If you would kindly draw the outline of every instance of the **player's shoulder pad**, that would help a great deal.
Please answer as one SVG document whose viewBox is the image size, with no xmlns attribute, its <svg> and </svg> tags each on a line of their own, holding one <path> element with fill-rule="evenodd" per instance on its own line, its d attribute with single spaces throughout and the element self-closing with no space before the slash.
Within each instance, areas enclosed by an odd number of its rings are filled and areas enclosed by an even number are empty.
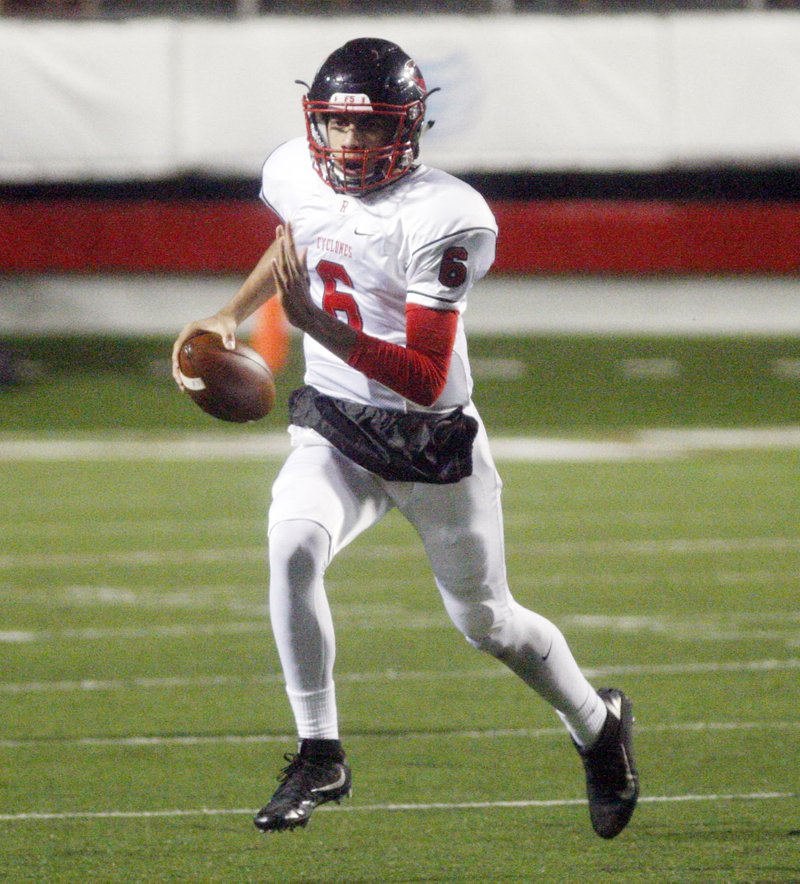
<svg viewBox="0 0 800 884">
<path fill-rule="evenodd" d="M 422 167 L 416 174 L 410 177 L 408 189 L 402 204 L 406 232 L 421 246 L 458 232 L 484 230 L 489 235 L 497 236 L 497 223 L 491 210 L 482 195 L 467 183 L 442 170 Z"/>
<path fill-rule="evenodd" d="M 274 169 L 280 169 L 299 164 L 301 159 L 308 161 L 308 149 L 305 137 L 295 137 L 279 144 L 266 157 L 262 169 L 263 174 L 272 173 Z"/>
<path fill-rule="evenodd" d="M 271 152 L 266 159 L 262 169 L 260 198 L 283 217 L 287 217 L 289 207 L 285 204 L 287 200 L 291 201 L 293 192 L 297 190 L 299 184 L 312 170 L 305 137 L 298 137 L 282 143 Z"/>
</svg>

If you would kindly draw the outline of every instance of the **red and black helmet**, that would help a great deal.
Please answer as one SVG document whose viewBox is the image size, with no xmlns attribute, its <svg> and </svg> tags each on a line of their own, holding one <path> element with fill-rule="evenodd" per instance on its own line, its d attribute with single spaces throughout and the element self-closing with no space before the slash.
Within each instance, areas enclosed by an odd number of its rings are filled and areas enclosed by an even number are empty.
<svg viewBox="0 0 800 884">
<path fill-rule="evenodd" d="M 383 39 L 361 38 L 350 41 L 329 56 L 318 71 L 303 101 L 309 147 L 314 167 L 323 180 L 336 192 L 360 195 L 392 183 L 412 169 L 418 154 L 428 92 L 423 76 L 414 61 L 396 44 Z M 335 156 L 327 140 L 327 120 L 332 116 L 348 113 L 365 113 L 376 114 L 397 121 L 387 144 L 371 149 L 347 150 L 346 165 L 341 150 Z"/>
</svg>

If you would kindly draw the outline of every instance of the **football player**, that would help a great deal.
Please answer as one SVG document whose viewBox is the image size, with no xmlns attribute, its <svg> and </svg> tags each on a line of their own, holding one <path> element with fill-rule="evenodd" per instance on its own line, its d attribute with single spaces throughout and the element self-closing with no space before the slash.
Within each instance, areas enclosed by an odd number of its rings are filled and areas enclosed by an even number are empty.
<svg viewBox="0 0 800 884">
<path fill-rule="evenodd" d="M 518 604 L 507 586 L 499 479 L 479 412 L 472 400 L 472 381 L 462 317 L 472 285 L 487 273 L 494 259 L 497 226 L 484 198 L 463 182 L 418 160 L 429 90 L 417 65 L 398 45 L 381 39 L 355 39 L 333 52 L 323 63 L 303 100 L 307 135 L 282 144 L 268 158 L 263 168 L 262 199 L 282 220 L 277 237 L 238 292 L 215 316 L 186 325 L 175 343 L 175 354 L 185 339 L 201 328 L 220 333 L 230 348 L 238 325 L 275 294 L 292 324 L 304 333 L 305 384 L 290 397 L 292 449 L 274 484 L 269 515 L 270 616 L 300 741 L 274 794 L 255 817 L 255 825 L 266 833 L 305 826 L 317 805 L 343 799 L 351 790 L 351 773 L 340 738 L 334 680 L 335 635 L 323 580 L 326 568 L 339 551 L 395 507 L 419 532 L 446 612 L 471 645 L 498 658 L 558 712 L 584 763 L 592 825 L 601 837 L 613 838 L 627 825 L 638 798 L 638 779 L 633 760 L 631 701 L 618 689 L 595 690 L 582 674 L 561 632 L 550 621 Z"/>
</svg>

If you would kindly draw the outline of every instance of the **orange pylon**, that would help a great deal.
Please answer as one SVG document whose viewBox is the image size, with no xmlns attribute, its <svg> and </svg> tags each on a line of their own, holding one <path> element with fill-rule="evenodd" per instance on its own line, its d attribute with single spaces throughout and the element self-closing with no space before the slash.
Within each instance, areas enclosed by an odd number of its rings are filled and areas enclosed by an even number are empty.
<svg viewBox="0 0 800 884">
<path fill-rule="evenodd" d="M 278 373 L 285 367 L 288 358 L 290 342 L 289 329 L 289 324 L 278 298 L 272 296 L 257 312 L 255 318 L 255 324 L 251 339 L 250 344 L 266 361 L 273 373 Z"/>
</svg>

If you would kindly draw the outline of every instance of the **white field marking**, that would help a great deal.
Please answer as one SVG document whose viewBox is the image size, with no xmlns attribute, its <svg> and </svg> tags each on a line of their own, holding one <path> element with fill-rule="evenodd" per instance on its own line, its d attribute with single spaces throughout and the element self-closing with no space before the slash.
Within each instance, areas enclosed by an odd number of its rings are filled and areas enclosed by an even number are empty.
<svg viewBox="0 0 800 884">
<path fill-rule="evenodd" d="M 92 608 L 101 607 L 118 607 L 145 610 L 196 611 L 201 610 L 221 612 L 263 619 L 268 616 L 268 604 L 266 600 L 266 589 L 262 594 L 264 602 L 246 601 L 246 596 L 252 592 L 253 587 L 236 587 L 227 584 L 214 587 L 192 587 L 185 590 L 164 592 L 155 587 L 145 589 L 108 586 L 69 586 L 58 592 L 43 588 L 37 593 L 25 588 L 24 595 L 26 602 L 37 601 L 40 597 L 51 605 L 57 600 L 60 607 Z M 0 599 L 14 596 L 0 589 Z"/>
<path fill-rule="evenodd" d="M 317 812 L 352 813 L 403 812 L 541 808 L 584 806 L 588 802 L 583 798 L 568 799 L 413 803 L 393 803 L 366 805 L 348 804 L 334 807 L 327 805 L 320 806 Z M 14 822 L 105 819 L 138 819 L 244 815 L 251 816 L 254 812 L 253 808 L 198 808 L 131 811 L 82 811 L 49 813 L 35 812 L 12 814 L 0 814 L 0 822 Z M 666 803 L 752 801 L 777 800 L 795 798 L 797 793 L 787 792 L 755 792 L 751 793 L 722 793 L 645 796 L 639 797 L 639 803 Z"/>
<path fill-rule="evenodd" d="M 54 604 L 56 600 L 61 607 L 117 606 L 126 608 L 198 610 L 217 609 L 263 617 L 267 615 L 266 591 L 256 583 L 240 584 L 225 583 L 207 586 L 193 585 L 185 590 L 165 591 L 160 585 L 129 587 L 125 586 L 76 584 L 57 589 L 42 586 L 31 588 L 0 584 L 0 601 Z M 577 570 L 552 573 L 535 579 L 536 588 L 603 586 L 622 587 L 642 585 L 644 579 L 640 573 L 620 573 L 606 570 L 589 575 Z M 800 570 L 787 570 L 760 568 L 756 570 L 723 571 L 710 574 L 707 583 L 722 586 L 758 585 L 768 583 L 775 588 L 800 580 Z M 325 582 L 339 616 L 362 618 L 366 616 L 399 616 L 403 622 L 403 609 L 397 606 L 337 602 L 335 596 L 350 585 L 346 580 L 334 578 Z M 675 585 L 685 586 L 687 578 L 685 570 L 658 571 L 658 586 Z M 767 613 L 742 615 L 746 619 L 783 622 L 787 619 L 800 618 L 800 613 Z M 397 587 L 397 579 L 372 577 L 370 581 L 373 590 Z M 579 624 L 584 615 L 570 615 Z M 442 614 L 440 623 L 448 623 L 447 618 Z"/>
<path fill-rule="evenodd" d="M 290 449 L 288 433 L 246 434 L 182 433 L 140 436 L 127 433 L 93 436 L 58 436 L 46 438 L 11 435 L 0 436 L 0 462 L 53 461 L 152 461 L 257 460 L 285 456 Z"/>
<path fill-rule="evenodd" d="M 525 553 L 529 556 L 634 555 L 713 555 L 757 552 L 790 553 L 800 552 L 800 537 L 767 537 L 650 539 L 610 541 L 606 540 L 531 542 L 513 542 L 505 544 L 507 551 Z M 8 553 L 0 555 L 0 570 L 27 568 L 34 569 L 111 566 L 140 567 L 174 565 L 242 563 L 265 562 L 267 545 L 237 548 L 208 548 L 177 550 L 169 549 L 89 552 L 85 553 Z M 422 553 L 415 543 L 369 547 L 358 551 L 358 558 L 384 560 L 388 555 L 394 558 L 422 558 Z"/>
<path fill-rule="evenodd" d="M 79 522 L 65 522 L 63 517 L 28 518 L 0 524 L 0 536 L 64 537 L 70 534 L 91 532 L 93 536 L 122 536 L 172 535 L 203 530 L 214 532 L 226 531 L 233 533 L 249 532 L 265 537 L 265 518 L 258 514 L 251 517 L 205 517 L 198 514 L 182 514 L 180 518 L 146 519 L 122 518 L 112 514 L 105 518 L 83 519 Z M 662 509 L 646 510 L 603 510 L 590 507 L 576 507 L 562 512 L 548 510 L 548 522 L 562 527 L 595 526 L 600 519 L 605 526 L 614 524 L 633 525 L 637 528 L 672 525 L 675 514 Z M 681 515 L 684 521 L 690 518 L 702 525 L 724 517 L 741 520 L 752 526 L 755 519 L 771 517 L 760 505 L 749 507 L 743 504 L 737 507 L 720 508 L 716 506 L 707 510 L 696 510 Z M 532 517 L 529 511 L 509 511 L 504 514 L 505 527 L 530 526 Z"/>
<path fill-rule="evenodd" d="M 60 607 L 116 607 L 147 610 L 156 609 L 189 611 L 216 610 L 253 618 L 268 617 L 267 591 L 256 583 L 240 584 L 227 583 L 207 586 L 193 585 L 186 590 L 166 591 L 159 585 L 130 587 L 109 585 L 69 585 L 59 589 L 41 586 L 32 588 L 0 584 L 0 602 L 14 603 L 22 599 L 27 603 L 53 605 L 56 601 Z M 588 575 L 579 571 L 552 573 L 535 579 L 536 589 L 595 586 L 620 587 L 641 586 L 645 582 L 641 573 L 620 573 L 605 569 L 599 573 Z M 769 584 L 772 588 L 792 586 L 800 580 L 800 570 L 785 570 L 760 568 L 756 570 L 724 571 L 709 575 L 707 584 L 718 586 L 755 586 Z M 366 617 L 390 616 L 399 618 L 398 623 L 405 624 L 404 610 L 397 606 L 382 606 L 380 611 L 372 604 L 341 603 L 336 600 L 340 590 L 347 588 L 348 582 L 334 578 L 327 581 L 328 590 L 339 618 L 362 620 Z M 659 570 L 657 580 L 660 587 L 673 585 L 685 587 L 687 576 L 684 570 L 667 571 Z M 782 623 L 800 618 L 800 613 L 765 613 L 755 615 L 741 615 L 747 620 Z M 370 582 L 373 590 L 397 587 L 396 579 L 374 577 Z M 415 613 L 414 626 L 423 629 L 423 617 L 433 626 L 436 615 L 420 611 Z M 569 615 L 570 624 L 580 625 L 583 618 L 590 615 Z M 450 622 L 442 613 L 434 625 L 446 625 Z"/>
<path fill-rule="evenodd" d="M 685 588 L 687 584 L 687 574 L 685 570 L 660 570 L 654 575 L 645 575 L 640 571 L 635 572 L 617 571 L 604 568 L 602 572 L 588 574 L 579 570 L 547 573 L 530 579 L 530 585 L 535 586 L 537 593 L 546 588 L 568 588 L 574 591 L 579 586 L 582 590 L 588 587 L 614 587 L 618 588 L 639 586 L 644 588 L 656 581 L 658 587 L 677 586 Z M 784 569 L 765 569 L 715 572 L 703 577 L 706 585 L 726 587 L 743 585 L 753 587 L 767 583 L 774 589 L 796 584 L 800 579 L 800 570 L 796 567 Z M 35 598 L 35 591 L 27 590 L 26 598 Z M 384 580 L 385 586 L 396 586 L 396 581 Z M 518 587 L 523 581 L 518 576 L 513 583 Z M 328 586 L 334 586 L 336 581 L 329 581 Z M 4 594 L 0 588 L 0 598 Z M 379 581 L 372 581 L 373 585 Z"/>
<path fill-rule="evenodd" d="M 578 614 L 566 615 L 559 620 L 563 628 L 613 631 L 625 633 L 653 633 L 685 640 L 720 641 L 766 639 L 792 642 L 799 639 L 797 625 L 800 621 L 800 611 L 780 611 L 776 612 L 736 612 L 675 618 L 653 615 L 620 615 Z M 18 644 L 62 640 L 77 641 L 128 640 L 223 635 L 260 634 L 269 627 L 266 611 L 254 620 L 229 621 L 222 623 L 190 623 L 129 627 L 94 627 L 36 630 L 19 629 L 0 631 L 0 644 Z M 425 611 L 409 610 L 399 605 L 369 605 L 333 602 L 334 615 L 339 619 L 339 630 L 379 629 L 448 630 L 453 628 L 444 611 Z"/>
<path fill-rule="evenodd" d="M 800 639 L 800 612 L 786 612 L 740 613 L 733 612 L 714 615 L 700 615 L 689 618 L 675 619 L 646 615 L 567 615 L 559 621 L 564 628 L 604 629 L 624 633 L 644 634 L 648 632 L 673 637 L 682 641 L 773 641 L 782 642 L 788 647 L 795 647 Z"/>
<path fill-rule="evenodd" d="M 620 615 L 576 614 L 563 616 L 559 623 L 566 628 L 597 630 L 601 629 L 627 633 L 648 632 L 675 637 L 684 640 L 723 641 L 749 639 L 796 640 L 800 613 L 796 611 L 774 612 L 737 612 L 676 618 L 653 615 Z M 167 638 L 215 635 L 260 633 L 267 629 L 268 622 L 266 613 L 254 620 L 248 620 L 198 624 L 186 623 L 155 626 L 120 627 L 94 627 L 36 630 L 19 629 L 0 631 L 0 643 L 17 644 L 61 640 L 84 641 Z M 451 623 L 443 611 L 410 610 L 400 605 L 382 604 L 334 603 L 332 607 L 341 631 L 363 629 L 452 629 Z"/>
<path fill-rule="evenodd" d="M 289 450 L 288 434 L 279 432 L 255 435 L 207 433 L 136 436 L 107 434 L 94 437 L 57 436 L 46 438 L 7 434 L 0 437 L 0 462 L 118 460 L 184 461 L 258 459 L 284 456 Z M 800 426 L 743 429 L 724 429 L 646 430 L 633 433 L 626 441 L 527 437 L 493 437 L 491 443 L 493 453 L 497 459 L 535 462 L 618 461 L 672 457 L 699 451 L 730 450 L 795 450 L 800 448 Z"/>
<path fill-rule="evenodd" d="M 760 552 L 789 553 L 800 552 L 800 536 L 775 537 L 767 536 L 728 538 L 709 537 L 660 539 L 616 540 L 537 541 L 506 541 L 505 548 L 508 553 L 524 554 L 531 558 L 537 556 L 559 556 L 572 558 L 589 555 L 611 555 L 615 556 L 642 555 L 646 556 L 677 555 L 712 555 Z M 424 562 L 424 554 L 416 544 L 405 544 L 372 546 L 356 551 L 345 550 L 342 554 L 370 560 L 384 560 L 388 557 L 399 558 L 418 558 Z"/>
<path fill-rule="evenodd" d="M 800 551 L 800 537 L 766 537 L 719 538 L 685 538 L 667 539 L 562 541 L 522 543 L 513 542 L 506 547 L 520 551 L 527 550 L 532 555 L 667 555 L 677 554 L 682 555 L 731 554 L 754 552 L 780 552 L 787 553 Z"/>
<path fill-rule="evenodd" d="M 192 610 L 197 609 L 246 610 L 254 617 L 262 617 L 267 615 L 267 590 L 256 583 L 240 584 L 226 582 L 221 584 L 197 585 L 193 584 L 185 589 L 167 590 L 157 584 L 135 587 L 107 584 L 74 584 L 55 589 L 41 585 L 32 588 L 27 586 L 0 585 L 0 602 L 44 604 L 51 608 L 56 602 L 60 607 L 113 607 L 150 609 L 154 608 Z"/>
<path fill-rule="evenodd" d="M 209 548 L 178 550 L 146 550 L 110 551 L 83 553 L 25 553 L 0 555 L 0 569 L 32 568 L 53 568 L 113 566 L 127 567 L 254 562 L 266 561 L 266 544 L 257 546 L 238 548 Z"/>
<path fill-rule="evenodd" d="M 791 450 L 800 448 L 800 425 L 780 427 L 750 428 L 704 428 L 682 429 L 658 429 L 642 430 L 636 434 L 637 440 L 644 445 L 687 453 L 692 451 L 761 450 Z"/>
<path fill-rule="evenodd" d="M 783 581 L 796 580 L 800 579 L 800 571 L 795 570 L 783 571 L 763 568 L 753 571 L 727 571 L 716 573 L 712 575 L 713 582 L 723 586 L 729 585 L 738 586 L 745 584 L 750 585 L 765 583 L 770 583 L 777 586 Z"/>
<path fill-rule="evenodd" d="M 283 684 L 283 676 L 276 673 L 250 676 L 213 675 L 184 677 L 141 677 L 126 679 L 91 679 L 0 683 L 0 694 L 15 695 L 48 692 L 91 692 L 157 689 L 161 690 Z M 800 668 L 800 658 L 762 660 L 656 664 L 628 664 L 583 668 L 585 675 L 592 679 L 620 676 L 635 676 L 692 675 L 721 673 L 794 671 Z M 381 671 L 340 673 L 335 677 L 338 684 L 401 682 L 406 681 L 428 682 L 444 680 L 465 681 L 489 680 L 511 677 L 511 670 L 498 666 L 476 670 L 410 671 L 385 670 Z"/>
<path fill-rule="evenodd" d="M 683 524 L 692 524 L 702 528 L 722 520 L 736 522 L 752 526 L 758 522 L 770 525 L 775 519 L 774 509 L 759 502 L 749 504 L 743 501 L 734 506 L 721 506 L 717 500 L 707 500 L 705 506 L 693 505 L 692 510 L 682 510 L 678 513 L 673 506 L 631 510 L 623 509 L 604 509 L 600 506 L 576 505 L 559 510 L 550 509 L 546 500 L 539 499 L 504 513 L 504 524 L 508 527 L 528 527 L 542 520 L 538 513 L 545 509 L 547 524 L 574 533 L 576 529 L 585 532 L 596 529 L 597 525 L 641 528 L 670 528 L 674 524 L 678 515 Z M 35 531 L 36 523 L 32 521 L 32 526 Z"/>
<path fill-rule="evenodd" d="M 185 677 L 177 676 L 98 679 L 89 678 L 77 680 L 37 681 L 10 683 L 0 683 L 0 694 L 21 694 L 47 692 L 102 692 L 107 691 L 151 689 L 167 690 L 174 689 L 221 687 L 282 684 L 283 678 L 279 674 L 243 676 L 214 675 Z M 374 679 L 379 681 L 377 672 Z"/>
<path fill-rule="evenodd" d="M 19 535 L 26 537 L 34 536 L 47 538 L 62 537 L 77 533 L 85 536 L 87 532 L 96 537 L 119 536 L 151 536 L 156 535 L 169 536 L 185 533 L 187 529 L 192 531 L 205 530 L 212 532 L 228 531 L 237 534 L 246 531 L 266 535 L 266 518 L 196 517 L 182 515 L 171 519 L 141 519 L 108 517 L 100 519 L 83 519 L 67 523 L 63 518 L 53 519 L 29 519 L 0 524 L 0 536 Z"/>
<path fill-rule="evenodd" d="M 179 624 L 158 626 L 109 628 L 93 627 L 56 630 L 13 630 L 0 632 L 0 644 L 4 643 L 17 644 L 58 640 L 78 640 L 85 641 L 129 639 L 174 638 L 214 635 L 248 634 L 264 632 L 269 628 L 266 618 L 259 621 L 231 622 L 219 624 Z"/>
<path fill-rule="evenodd" d="M 184 747 L 214 745 L 291 744 L 297 738 L 288 734 L 233 734 L 154 736 L 56 738 L 34 739 L 0 739 L 0 749 L 40 749 L 44 747 L 132 747 L 139 748 L 173 746 Z M 647 725 L 637 724 L 636 733 L 716 733 L 748 731 L 792 731 L 800 729 L 800 721 L 769 720 L 765 721 L 695 722 Z M 444 738 L 475 740 L 565 738 L 564 726 L 496 729 L 452 731 L 407 731 L 402 734 L 404 739 L 440 741 Z M 377 740 L 397 740 L 397 732 L 387 734 L 373 733 L 366 735 L 352 733 L 348 735 L 348 743 L 362 739 Z"/>
<path fill-rule="evenodd" d="M 622 462 L 642 460 L 656 460 L 672 458 L 682 454 L 681 449 L 644 443 L 633 437 L 630 441 L 551 438 L 529 438 L 499 437 L 490 440 L 492 454 L 499 461 L 544 463 L 551 462 Z"/>
</svg>

